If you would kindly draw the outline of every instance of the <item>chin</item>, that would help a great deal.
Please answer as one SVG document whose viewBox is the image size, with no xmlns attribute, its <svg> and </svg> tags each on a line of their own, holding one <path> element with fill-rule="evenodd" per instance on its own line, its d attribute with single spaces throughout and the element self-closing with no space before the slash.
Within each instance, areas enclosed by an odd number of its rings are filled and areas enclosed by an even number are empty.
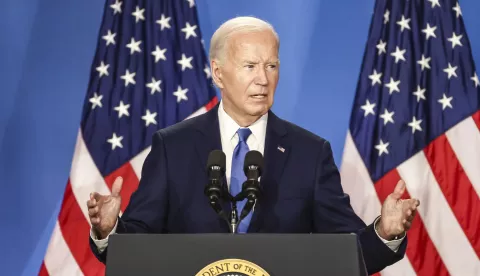
<svg viewBox="0 0 480 276">
<path fill-rule="evenodd" d="M 254 116 L 261 116 L 268 112 L 269 108 L 270 110 L 270 105 L 266 104 L 260 104 L 262 105 L 257 104 L 256 105 L 248 106 L 246 110 L 249 115 Z"/>
</svg>

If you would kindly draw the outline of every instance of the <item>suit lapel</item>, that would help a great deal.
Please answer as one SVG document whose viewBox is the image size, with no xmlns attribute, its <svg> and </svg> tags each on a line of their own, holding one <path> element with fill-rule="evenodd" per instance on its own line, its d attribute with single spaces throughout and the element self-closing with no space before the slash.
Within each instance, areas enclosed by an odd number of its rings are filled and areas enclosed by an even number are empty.
<svg viewBox="0 0 480 276">
<path fill-rule="evenodd" d="M 251 221 L 248 232 L 258 232 L 261 228 L 263 221 L 264 206 L 268 199 L 267 194 L 271 197 L 275 196 L 278 184 L 280 181 L 284 167 L 290 151 L 290 144 L 287 139 L 287 131 L 285 127 L 285 123 L 274 114 L 273 112 L 269 111 L 265 141 L 264 158 L 264 164 L 265 168 L 260 181 L 261 188 L 264 194 L 257 202 Z"/>
</svg>

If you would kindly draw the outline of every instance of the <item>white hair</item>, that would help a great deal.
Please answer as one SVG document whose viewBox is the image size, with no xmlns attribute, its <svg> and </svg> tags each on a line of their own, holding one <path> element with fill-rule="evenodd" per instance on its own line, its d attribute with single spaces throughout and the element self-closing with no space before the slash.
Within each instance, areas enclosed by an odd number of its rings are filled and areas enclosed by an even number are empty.
<svg viewBox="0 0 480 276">
<path fill-rule="evenodd" d="M 233 34 L 239 32 L 253 32 L 257 31 L 270 30 L 276 38 L 278 47 L 279 47 L 280 43 L 278 35 L 271 24 L 263 20 L 250 16 L 244 16 L 240 17 L 236 17 L 225 22 L 216 30 L 211 39 L 209 52 L 209 56 L 210 60 L 217 60 L 222 65 L 228 38 Z"/>
</svg>

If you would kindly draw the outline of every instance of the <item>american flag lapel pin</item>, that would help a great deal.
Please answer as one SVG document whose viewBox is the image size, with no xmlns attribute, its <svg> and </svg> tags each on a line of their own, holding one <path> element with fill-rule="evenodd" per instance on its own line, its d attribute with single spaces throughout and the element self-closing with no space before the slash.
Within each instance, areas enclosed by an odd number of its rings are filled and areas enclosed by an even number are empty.
<svg viewBox="0 0 480 276">
<path fill-rule="evenodd" d="M 285 152 L 285 149 L 283 147 L 279 146 L 276 148 L 283 153 Z"/>
</svg>

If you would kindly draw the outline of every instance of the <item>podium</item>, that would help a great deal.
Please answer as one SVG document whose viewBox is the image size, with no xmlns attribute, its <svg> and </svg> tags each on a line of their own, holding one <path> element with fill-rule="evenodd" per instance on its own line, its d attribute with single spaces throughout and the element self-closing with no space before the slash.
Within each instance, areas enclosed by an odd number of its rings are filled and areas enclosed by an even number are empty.
<svg viewBox="0 0 480 276">
<path fill-rule="evenodd" d="M 110 236 L 106 266 L 106 275 L 139 275 L 194 276 L 241 276 L 245 275 L 270 276 L 331 275 L 342 276 L 367 275 L 359 242 L 355 234 L 264 234 L 260 233 L 238 234 L 229 234 L 117 234 Z"/>
</svg>

